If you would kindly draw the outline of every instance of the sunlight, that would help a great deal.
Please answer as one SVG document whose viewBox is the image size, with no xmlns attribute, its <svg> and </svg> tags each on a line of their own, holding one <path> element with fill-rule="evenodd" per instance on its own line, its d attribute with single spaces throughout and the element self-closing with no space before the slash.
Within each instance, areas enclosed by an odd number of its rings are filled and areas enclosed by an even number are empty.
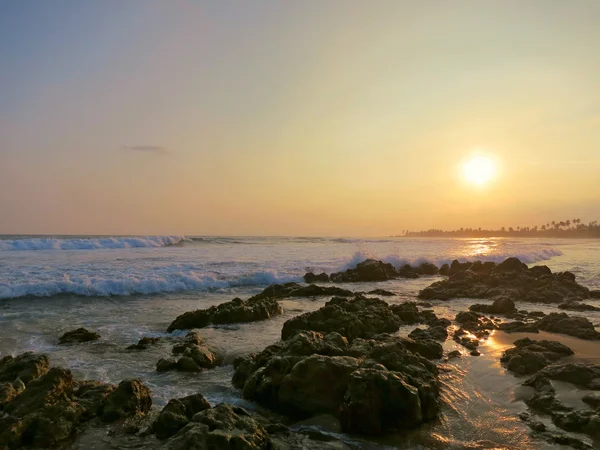
<svg viewBox="0 0 600 450">
<path fill-rule="evenodd" d="M 463 162 L 460 169 L 461 175 L 464 181 L 470 184 L 482 187 L 486 185 L 495 177 L 497 170 L 495 161 L 487 156 L 480 155 L 476 155 Z"/>
</svg>

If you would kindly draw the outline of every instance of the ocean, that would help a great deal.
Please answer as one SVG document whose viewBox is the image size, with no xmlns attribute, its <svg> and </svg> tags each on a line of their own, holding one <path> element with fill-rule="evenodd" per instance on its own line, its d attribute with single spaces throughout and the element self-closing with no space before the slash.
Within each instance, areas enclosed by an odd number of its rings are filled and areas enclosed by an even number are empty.
<svg viewBox="0 0 600 450">
<path fill-rule="evenodd" d="M 77 377 L 117 383 L 124 378 L 141 377 L 152 390 L 155 406 L 160 409 L 169 399 L 201 391 L 212 404 L 226 401 L 254 409 L 231 384 L 232 360 L 239 355 L 259 351 L 278 340 L 283 322 L 296 315 L 320 308 L 329 298 L 282 300 L 284 314 L 267 321 L 205 328 L 200 331 L 210 347 L 224 357 L 224 366 L 198 374 L 156 373 L 156 361 L 168 355 L 172 344 L 165 330 L 170 322 L 183 312 L 222 303 L 235 297 L 248 298 L 273 283 L 300 281 L 307 271 L 330 273 L 355 266 L 366 258 L 376 258 L 398 266 L 428 261 L 438 265 L 453 261 L 501 261 L 514 255 L 529 265 L 546 264 L 554 271 L 568 270 L 576 274 L 578 282 L 592 289 L 600 289 L 600 240 L 487 238 L 480 239 L 260 237 L 120 236 L 10 236 L 0 236 L 0 357 L 27 351 L 48 352 L 53 364 L 70 368 Z M 443 419 L 412 432 L 371 441 L 346 435 L 338 436 L 357 448 L 462 448 L 486 441 L 512 448 L 561 448 L 531 437 L 528 429 L 516 416 L 524 410 L 522 381 L 500 367 L 499 356 L 519 336 L 496 333 L 481 346 L 482 357 L 466 357 L 448 364 L 453 370 L 443 375 Z M 397 294 L 384 300 L 394 304 L 414 299 L 420 290 L 442 277 L 424 276 L 418 279 L 404 279 L 375 283 L 340 285 L 359 292 L 382 287 Z M 58 336 L 76 327 L 85 327 L 101 334 L 100 341 L 76 346 L 58 346 Z M 576 351 L 575 359 L 600 360 L 600 344 L 559 337 Z M 436 314 L 452 319 L 457 312 L 467 309 L 475 301 L 463 299 L 433 303 Z M 165 337 L 162 345 L 134 353 L 124 348 L 144 336 Z M 585 316 L 600 326 L 600 312 L 585 312 Z M 459 349 L 455 342 L 447 340 L 445 350 Z M 536 310 L 555 311 L 555 307 L 534 305 Z M 399 334 L 409 334 L 413 326 L 401 329 Z M 518 307 L 532 310 L 532 304 Z"/>
</svg>

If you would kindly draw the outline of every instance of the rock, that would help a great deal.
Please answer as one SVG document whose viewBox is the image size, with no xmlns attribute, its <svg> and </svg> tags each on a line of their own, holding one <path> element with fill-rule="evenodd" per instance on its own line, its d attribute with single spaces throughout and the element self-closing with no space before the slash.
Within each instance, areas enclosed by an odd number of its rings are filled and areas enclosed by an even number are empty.
<svg viewBox="0 0 600 450">
<path fill-rule="evenodd" d="M 459 358 L 461 357 L 461 352 L 457 350 L 452 350 L 454 351 L 450 351 L 447 356 L 448 359 Z"/>
<path fill-rule="evenodd" d="M 389 296 L 396 296 L 396 294 L 392 292 L 382 289 L 375 289 L 366 293 L 370 295 Z"/>
<path fill-rule="evenodd" d="M 521 321 L 517 321 L 513 322 L 509 322 L 503 323 L 498 326 L 499 329 L 507 333 L 520 332 L 539 333 L 539 329 L 535 323 L 525 323 Z"/>
<path fill-rule="evenodd" d="M 528 269 L 527 265 L 523 263 L 517 258 L 511 257 L 496 266 L 494 270 L 497 272 L 518 272 L 523 271 Z"/>
<path fill-rule="evenodd" d="M 581 317 L 571 317 L 564 313 L 551 313 L 539 320 L 536 325 L 540 330 L 568 335 L 589 340 L 600 340 L 600 333 L 595 330 L 594 326 L 587 318 Z"/>
<path fill-rule="evenodd" d="M 556 380 L 569 382 L 579 387 L 592 390 L 600 390 L 600 365 L 596 365 L 588 363 L 555 363 L 546 367 L 530 378 L 523 384 L 527 386 L 535 386 L 540 382 L 547 380 Z"/>
<path fill-rule="evenodd" d="M 413 268 L 415 272 L 421 275 L 434 275 L 438 274 L 438 267 L 435 265 L 431 263 L 427 262 L 422 262 L 417 268 Z"/>
<path fill-rule="evenodd" d="M 438 273 L 439 275 L 448 276 L 450 268 L 448 264 L 444 264 L 439 268 Z"/>
<path fill-rule="evenodd" d="M 47 373 L 50 367 L 49 358 L 43 354 L 35 354 L 31 352 L 27 352 L 14 357 L 10 356 L 6 356 L 0 360 L 0 382 L 5 382 L 12 383 L 19 378 L 26 386 L 32 380 L 40 377 Z"/>
<path fill-rule="evenodd" d="M 87 420 L 102 414 L 103 407 L 109 394 L 111 394 L 117 387 L 114 385 L 92 380 L 86 380 L 84 381 L 75 381 L 74 386 L 74 393 L 77 403 L 83 407 L 84 411 L 81 419 Z"/>
<path fill-rule="evenodd" d="M 439 326 L 435 327 L 431 327 L 426 330 L 418 328 L 415 329 L 408 335 L 410 339 L 419 340 L 427 339 L 437 341 L 444 341 L 447 339 L 448 335 L 446 328 Z"/>
<path fill-rule="evenodd" d="M 160 338 L 156 337 L 144 337 L 139 340 L 137 344 L 133 344 L 127 347 L 127 349 L 138 350 L 142 350 L 147 349 L 152 345 L 156 345 L 160 340 Z"/>
<path fill-rule="evenodd" d="M 548 275 L 552 275 L 551 269 L 544 265 L 542 266 L 535 266 L 530 268 L 529 271 L 535 278 L 537 278 Z"/>
<path fill-rule="evenodd" d="M 157 372 L 164 372 L 172 370 L 175 370 L 177 367 L 177 360 L 173 358 L 162 358 L 157 362 L 156 369 Z"/>
<path fill-rule="evenodd" d="M 507 350 L 502 354 L 501 361 L 508 370 L 520 375 L 531 374 L 539 370 L 564 357 L 575 354 L 570 348 L 558 342 L 554 341 L 543 340 L 535 341 L 525 337 L 514 342 L 515 347 Z"/>
<path fill-rule="evenodd" d="M 590 293 L 590 297 L 596 299 L 600 299 L 600 290 L 591 290 Z"/>
<path fill-rule="evenodd" d="M 356 338 L 363 338 L 372 336 L 376 334 L 397 331 L 401 323 L 400 319 L 394 314 L 387 303 L 381 300 L 358 296 L 352 299 L 347 299 L 339 297 L 335 297 L 318 310 L 313 312 L 309 312 L 293 318 L 285 322 L 282 329 L 282 340 L 288 339 L 301 330 L 309 330 L 323 332 L 335 331 L 346 337 L 351 341 Z"/>
<path fill-rule="evenodd" d="M 330 275 L 330 280 L 336 282 L 371 282 L 391 280 L 399 277 L 398 273 L 392 264 L 380 262 L 372 259 L 368 259 L 358 264 L 355 269 L 348 269 L 344 272 L 334 273 Z"/>
<path fill-rule="evenodd" d="M 25 389 L 25 386 L 18 378 L 17 381 L 13 383 L 3 382 L 5 383 L 0 383 L 0 412 L 4 407 L 4 406 L 15 398 Z"/>
<path fill-rule="evenodd" d="M 582 401 L 590 406 L 595 409 L 600 409 L 600 393 L 596 392 L 591 393 L 587 394 L 582 398 Z"/>
<path fill-rule="evenodd" d="M 470 355 L 473 356 L 480 356 L 481 354 L 477 349 L 473 349 L 472 351 L 471 349 Z"/>
<path fill-rule="evenodd" d="M 575 301 L 568 301 L 558 305 L 558 308 L 561 309 L 575 311 L 600 311 L 600 308 L 587 304 Z"/>
<path fill-rule="evenodd" d="M 414 268 L 407 264 L 403 266 L 397 271 L 397 276 L 403 278 L 410 278 L 414 279 L 419 278 L 419 274 L 416 272 Z"/>
<path fill-rule="evenodd" d="M 84 328 L 77 328 L 79 329 L 69 331 L 63 334 L 59 339 L 59 344 L 74 343 L 80 343 L 98 340 L 100 337 L 100 335 L 94 332 L 92 332 Z"/>
<path fill-rule="evenodd" d="M 134 415 L 142 415 L 148 412 L 152 405 L 151 390 L 145 386 L 140 379 L 123 380 L 119 385 L 106 399 L 102 413 L 102 420 L 109 422 Z"/>
<path fill-rule="evenodd" d="M 177 317 L 167 328 L 167 332 L 171 332 L 177 329 L 184 329 L 201 328 L 211 324 L 226 324 L 242 322 L 249 322 L 268 319 L 273 316 L 281 314 L 283 310 L 274 298 L 265 298 L 251 299 L 244 301 L 238 298 L 236 298 L 228 302 L 202 310 L 187 312 Z"/>
<path fill-rule="evenodd" d="M 265 450 L 273 448 L 268 434 L 263 426 L 253 418 L 244 409 L 226 404 L 221 404 L 211 409 L 206 409 L 194 415 L 191 422 L 186 425 L 175 435 L 165 442 L 169 450 L 211 449 L 228 450 Z"/>
<path fill-rule="evenodd" d="M 495 300 L 491 305 L 476 304 L 471 306 L 468 310 L 472 311 L 493 314 L 506 314 L 511 313 L 516 311 L 515 303 L 511 299 L 507 298 L 500 298 Z"/>
<path fill-rule="evenodd" d="M 196 413 L 209 409 L 211 407 L 209 403 L 202 395 L 198 393 L 182 398 L 170 400 L 153 423 L 151 429 L 159 439 L 166 439 L 174 435 L 182 428 L 189 423 Z"/>
<path fill-rule="evenodd" d="M 309 272 L 304 275 L 304 280 L 306 283 L 325 282 L 329 282 L 329 277 L 326 273 L 322 273 L 318 275 L 313 274 L 315 273 Z"/>
<path fill-rule="evenodd" d="M 404 302 L 404 303 L 392 305 L 390 307 L 394 314 L 400 318 L 403 324 L 415 324 L 423 322 L 423 318 L 415 302 Z"/>
</svg>

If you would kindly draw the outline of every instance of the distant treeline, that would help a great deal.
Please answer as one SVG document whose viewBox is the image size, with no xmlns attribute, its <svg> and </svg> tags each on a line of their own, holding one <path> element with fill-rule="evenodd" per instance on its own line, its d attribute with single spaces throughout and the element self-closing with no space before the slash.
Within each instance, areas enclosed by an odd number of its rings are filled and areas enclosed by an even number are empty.
<svg viewBox="0 0 600 450">
<path fill-rule="evenodd" d="M 421 231 L 414 231 L 406 230 L 399 236 L 412 237 L 501 237 L 505 236 L 526 237 L 546 237 L 569 238 L 600 238 L 600 226 L 597 221 L 593 221 L 588 224 L 582 223 L 580 219 L 562 221 L 553 221 L 540 226 L 528 227 L 523 227 L 519 226 L 513 227 L 502 227 L 496 230 L 477 228 L 461 228 L 457 230 L 447 231 L 439 229 L 432 229 Z"/>
</svg>

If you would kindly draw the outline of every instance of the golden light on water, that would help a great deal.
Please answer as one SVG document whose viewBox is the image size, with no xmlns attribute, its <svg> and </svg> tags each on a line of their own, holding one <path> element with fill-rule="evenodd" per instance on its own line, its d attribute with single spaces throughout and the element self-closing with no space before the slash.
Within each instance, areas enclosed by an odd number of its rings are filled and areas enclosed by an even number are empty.
<svg viewBox="0 0 600 450">
<path fill-rule="evenodd" d="M 490 183 L 495 177 L 497 173 L 497 164 L 492 158 L 482 155 L 475 155 L 464 161 L 460 167 L 460 171 L 462 178 L 466 183 L 480 187 L 482 187 Z"/>
</svg>

